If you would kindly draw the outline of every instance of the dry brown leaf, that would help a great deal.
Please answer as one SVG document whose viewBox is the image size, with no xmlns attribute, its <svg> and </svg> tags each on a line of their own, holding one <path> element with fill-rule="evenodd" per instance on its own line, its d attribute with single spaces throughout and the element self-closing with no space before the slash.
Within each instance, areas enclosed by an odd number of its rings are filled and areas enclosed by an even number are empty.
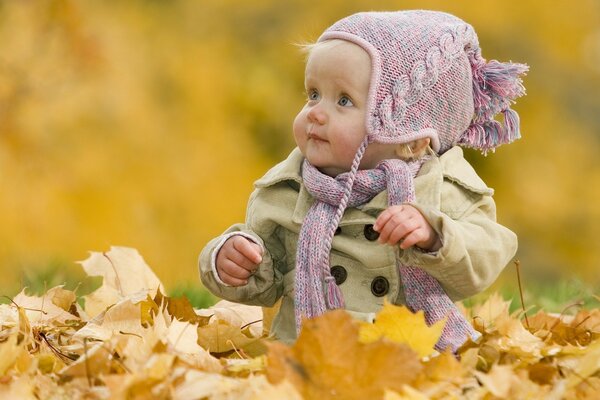
<svg viewBox="0 0 600 400">
<path fill-rule="evenodd" d="M 250 306 L 242 304 L 230 302 L 225 300 L 221 300 L 213 306 L 209 307 L 208 309 L 196 310 L 197 315 L 208 317 L 212 316 L 211 323 L 215 320 L 222 321 L 233 327 L 241 328 L 248 326 L 252 337 L 261 337 L 263 328 L 262 322 L 263 316 L 261 307 L 255 306 Z"/>
<path fill-rule="evenodd" d="M 9 336 L 7 340 L 0 342 L 0 376 L 5 375 L 8 369 L 14 366 L 22 350 L 21 346 L 17 344 L 17 333 L 15 332 Z"/>
<path fill-rule="evenodd" d="M 384 340 L 366 344 L 358 342 L 358 326 L 346 312 L 337 310 L 311 320 L 305 320 L 303 329 L 296 343 L 291 347 L 278 343 L 269 344 L 267 376 L 271 382 L 279 382 L 283 379 L 289 379 L 306 399 L 329 399 L 334 398 L 353 399 L 382 398 L 385 389 L 402 390 L 403 385 L 412 382 L 422 368 L 416 353 L 407 346 Z"/>
<path fill-rule="evenodd" d="M 508 317 L 509 313 L 510 301 L 506 301 L 497 293 L 493 293 L 483 304 L 474 306 L 470 311 L 470 315 L 475 324 L 487 328 L 493 325 L 497 318 L 502 317 Z"/>
<path fill-rule="evenodd" d="M 412 384 L 413 388 L 417 389 L 422 393 L 432 398 L 445 397 L 450 394 L 459 395 L 462 391 L 462 385 L 468 372 L 451 352 L 445 352 L 433 358 L 424 363 L 424 369 L 418 377 Z M 404 396 L 408 396 L 405 388 Z M 413 393 L 412 396 L 418 396 Z"/>
<path fill-rule="evenodd" d="M 76 338 L 86 338 L 107 341 L 114 335 L 121 334 L 143 336 L 147 330 L 141 324 L 141 315 L 140 304 L 133 304 L 130 300 L 125 299 L 106 310 L 95 319 L 79 330 L 74 336 Z"/>
<path fill-rule="evenodd" d="M 24 375 L 11 381 L 7 384 L 0 385 L 0 398 L 5 399 L 32 400 L 38 400 L 38 396 L 35 396 L 34 390 L 34 386 L 28 376 Z"/>
<path fill-rule="evenodd" d="M 257 340 L 257 338 L 248 335 L 245 330 L 241 330 L 240 327 L 230 325 L 228 322 L 219 320 L 198 328 L 198 343 L 205 349 L 212 353 L 223 353 L 244 347 Z"/>
<path fill-rule="evenodd" d="M 89 258 L 80 262 L 86 273 L 90 276 L 99 276 L 103 278 L 102 286 L 91 294 L 85 297 L 85 311 L 91 317 L 96 316 L 107 308 L 121 300 L 135 296 L 143 300 L 149 295 L 154 298 L 158 290 L 164 291 L 161 282 L 135 249 L 123 247 L 111 247 L 109 252 L 92 252 Z"/>
<path fill-rule="evenodd" d="M 175 389 L 173 395 L 173 400 L 205 399 L 216 400 L 254 400 L 271 399 L 300 400 L 300 396 L 293 386 L 286 382 L 276 385 L 269 383 L 264 376 L 254 376 L 244 379 L 238 379 L 226 377 L 218 374 L 211 374 L 193 370 L 189 370 L 185 374 L 183 383 L 179 384 Z"/>
<path fill-rule="evenodd" d="M 23 289 L 18 295 L 13 298 L 13 303 L 24 309 L 28 319 L 33 325 L 46 324 L 54 321 L 64 323 L 68 320 L 79 318 L 52 302 L 56 299 L 59 304 L 64 303 L 64 298 L 56 298 L 64 291 L 51 289 L 49 292 L 42 296 L 28 296 Z"/>
<path fill-rule="evenodd" d="M 385 306 L 371 329 L 377 328 L 375 341 L 365 344 L 359 340 L 359 325 L 341 310 L 306 322 L 298 340 L 292 347 L 277 343 L 271 344 L 266 366 L 263 358 L 244 358 L 264 353 L 265 344 L 259 322 L 262 317 L 261 309 L 223 302 L 213 309 L 194 311 L 186 299 L 169 299 L 158 290 L 118 291 L 108 278 L 89 304 L 95 315 L 91 320 L 75 301 L 74 293 L 57 286 L 41 296 L 18 295 L 15 299 L 22 307 L 12 304 L 0 305 L 0 398 L 139 399 L 170 398 L 243 399 L 361 399 L 365 398 L 408 399 L 520 399 L 535 398 L 558 399 L 597 399 L 600 394 L 600 310 L 581 310 L 575 316 L 539 313 L 529 318 L 527 330 L 517 316 L 508 314 L 508 302 L 494 295 L 483 305 L 468 310 L 482 334 L 480 340 L 466 344 L 459 350 L 460 362 L 450 353 L 419 359 L 414 351 L 389 339 L 398 336 L 416 338 L 417 347 L 425 341 L 427 353 L 437 338 L 433 335 L 424 341 L 426 327 L 421 317 L 416 324 L 409 321 L 417 315 L 401 316 L 394 307 Z M 128 261 L 121 258 L 116 276 L 122 279 L 139 270 L 141 257 L 137 256 Z M 211 355 L 202 345 L 218 353 L 220 360 Z"/>
<path fill-rule="evenodd" d="M 474 373 L 486 389 L 493 395 L 499 398 L 507 398 L 510 391 L 511 386 L 516 379 L 514 371 L 512 366 L 502 365 L 495 365 L 491 368 L 490 372 L 486 374 L 475 370 Z"/>
<path fill-rule="evenodd" d="M 532 334 L 524 328 L 521 321 L 515 318 L 512 318 L 504 313 L 496 318 L 495 323 L 499 336 L 496 343 L 501 350 L 509 352 L 519 357 L 535 362 L 542 357 L 542 351 L 545 346 L 542 340 Z"/>
</svg>

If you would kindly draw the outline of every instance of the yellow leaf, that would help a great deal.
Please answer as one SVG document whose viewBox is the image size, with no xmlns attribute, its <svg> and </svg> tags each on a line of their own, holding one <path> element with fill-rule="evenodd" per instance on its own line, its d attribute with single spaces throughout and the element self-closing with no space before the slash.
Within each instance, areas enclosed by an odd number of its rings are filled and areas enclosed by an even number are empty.
<svg viewBox="0 0 600 400">
<path fill-rule="evenodd" d="M 384 400 L 427 400 L 430 398 L 417 390 L 406 384 L 403 388 L 402 393 L 386 390 Z"/>
<path fill-rule="evenodd" d="M 495 292 L 490 296 L 488 298 L 483 304 L 474 306 L 471 310 L 470 314 L 473 320 L 478 324 L 487 327 L 494 324 L 497 318 L 504 317 L 508 317 L 509 313 L 510 301 L 505 301 L 499 293 Z"/>
<path fill-rule="evenodd" d="M 52 288 L 44 296 L 30 296 L 25 293 L 24 289 L 13 299 L 14 303 L 21 307 L 25 312 L 29 321 L 34 325 L 46 323 L 46 322 L 57 321 L 63 323 L 67 320 L 73 319 L 77 319 L 77 317 L 71 314 L 64 309 L 56 305 L 53 301 L 60 292 L 54 290 L 58 288 Z M 57 300 L 61 304 L 65 304 L 61 300 Z"/>
<path fill-rule="evenodd" d="M 110 306 L 123 299 L 136 297 L 140 301 L 145 300 L 147 295 L 154 297 L 158 290 L 164 290 L 160 281 L 143 259 L 136 249 L 112 246 L 109 252 L 92 252 L 89 258 L 80 262 L 86 273 L 90 276 L 103 276 L 103 285 L 85 298 L 85 311 L 90 317 L 94 317 Z"/>
<path fill-rule="evenodd" d="M 206 349 L 212 353 L 222 353 L 243 347 L 259 339 L 245 335 L 245 331 L 224 321 L 217 321 L 198 328 L 198 343 L 205 349 Z"/>
<path fill-rule="evenodd" d="M 567 386 L 571 388 L 575 386 L 590 376 L 596 373 L 600 368 L 600 341 L 598 341 L 589 346 L 585 354 L 580 358 L 573 374 L 571 374 L 567 380 Z"/>
<path fill-rule="evenodd" d="M 382 309 L 377 313 L 374 324 L 366 323 L 362 323 L 360 329 L 360 340 L 364 343 L 370 343 L 384 337 L 398 343 L 402 343 L 406 344 L 416 351 L 420 357 L 424 357 L 430 354 L 434 351 L 434 347 L 440 337 L 445 324 L 445 319 L 437 322 L 430 326 L 426 324 L 423 311 L 413 313 L 405 307 L 394 305 L 386 301 Z"/>
<path fill-rule="evenodd" d="M 16 362 L 19 355 L 21 351 L 21 347 L 17 343 L 17 334 L 11 334 L 6 341 L 0 343 L 0 376 L 5 375 L 8 369 L 12 367 Z"/>
<path fill-rule="evenodd" d="M 311 320 L 305 320 L 302 330 L 295 344 L 291 347 L 278 343 L 269 344 L 267 367 L 267 376 L 271 382 L 279 382 L 286 379 L 292 382 L 306 399 L 344 399 L 348 400 L 359 399 L 382 398 L 386 388 L 401 392 L 403 385 L 412 382 L 422 368 L 416 353 L 407 346 L 389 341 L 379 341 L 365 344 L 358 340 L 358 325 L 345 311 L 337 310 Z"/>
<path fill-rule="evenodd" d="M 257 337 L 262 335 L 263 326 L 262 322 L 263 318 L 263 313 L 261 307 L 255 306 L 251 306 L 222 300 L 207 309 L 196 310 L 196 314 L 200 316 L 212 316 L 211 323 L 212 323 L 216 320 L 224 322 L 234 327 L 240 328 L 248 326 L 252 336 Z"/>
<path fill-rule="evenodd" d="M 499 398 L 507 398 L 512 385 L 517 378 L 512 366 L 508 365 L 494 365 L 491 369 L 488 374 L 478 371 L 473 371 L 474 374 L 482 384 L 490 393 Z"/>
</svg>

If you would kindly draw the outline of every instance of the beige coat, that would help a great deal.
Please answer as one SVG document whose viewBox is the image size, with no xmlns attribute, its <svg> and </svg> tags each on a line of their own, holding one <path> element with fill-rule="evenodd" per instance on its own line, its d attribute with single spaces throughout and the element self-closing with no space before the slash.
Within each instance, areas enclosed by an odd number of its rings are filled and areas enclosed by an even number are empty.
<svg viewBox="0 0 600 400">
<path fill-rule="evenodd" d="M 454 147 L 439 157 L 435 157 L 425 162 L 415 180 L 416 206 L 439 234 L 444 246 L 435 253 L 426 253 L 414 248 L 402 251 L 396 246 L 382 245 L 375 240 L 370 229 L 376 218 L 387 206 L 387 192 L 382 192 L 360 208 L 350 208 L 346 210 L 332 243 L 330 262 L 336 273 L 348 310 L 358 318 L 368 319 L 382 306 L 385 296 L 393 303 L 401 304 L 405 302 L 396 262 L 397 253 L 403 264 L 421 267 L 438 280 L 452 300 L 457 301 L 478 293 L 491 284 L 516 252 L 517 239 L 515 234 L 496 222 L 495 204 L 492 198 L 493 190 L 486 186 L 463 156 L 462 149 Z M 296 148 L 286 160 L 275 166 L 256 182 L 248 204 L 246 223 L 233 225 L 221 236 L 208 243 L 200 255 L 200 275 L 205 286 L 216 295 L 231 301 L 254 305 L 271 306 L 283 296 L 280 310 L 273 323 L 272 331 L 281 341 L 290 342 L 296 339 L 294 316 L 294 274 L 298 236 L 303 219 L 314 200 L 304 187 L 299 173 L 303 157 Z M 225 286 L 216 279 L 213 265 L 216 254 L 226 236 L 234 232 L 241 232 L 265 247 L 263 261 L 256 274 L 250 277 L 247 285 L 240 287 Z"/>
</svg>

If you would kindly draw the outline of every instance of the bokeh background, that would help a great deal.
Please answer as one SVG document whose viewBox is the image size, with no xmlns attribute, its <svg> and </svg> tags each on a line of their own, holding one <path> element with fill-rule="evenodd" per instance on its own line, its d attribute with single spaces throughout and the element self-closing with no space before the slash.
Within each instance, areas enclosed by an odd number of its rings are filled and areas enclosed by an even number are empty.
<svg viewBox="0 0 600 400">
<path fill-rule="evenodd" d="M 499 220 L 518 233 L 520 241 L 519 256 L 526 295 L 538 303 L 551 299 L 554 305 L 598 292 L 600 257 L 600 3 L 596 0 L 557 1 L 509 0 L 465 1 L 427 1 L 171 0 L 92 1 L 87 0 L 0 1 L 0 294 L 13 294 L 23 285 L 46 287 L 63 282 L 73 286 L 84 278 L 74 261 L 85 259 L 89 250 L 104 251 L 114 244 L 137 248 L 171 292 L 201 293 L 196 266 L 197 255 L 206 242 L 242 218 L 252 183 L 293 148 L 291 122 L 303 103 L 303 57 L 294 44 L 315 40 L 324 29 L 343 16 L 362 10 L 435 9 L 451 12 L 471 23 L 478 33 L 485 58 L 528 63 L 532 69 L 525 79 L 528 95 L 514 107 L 521 115 L 523 139 L 486 157 L 467 150 L 467 155 L 496 194 Z M 515 265 L 509 265 L 493 289 L 516 294 Z"/>
</svg>

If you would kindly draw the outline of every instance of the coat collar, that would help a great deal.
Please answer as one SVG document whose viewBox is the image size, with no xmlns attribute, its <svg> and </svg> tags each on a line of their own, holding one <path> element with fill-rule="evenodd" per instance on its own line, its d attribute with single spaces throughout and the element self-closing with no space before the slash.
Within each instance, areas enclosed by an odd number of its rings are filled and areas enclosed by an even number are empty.
<svg viewBox="0 0 600 400">
<path fill-rule="evenodd" d="M 440 209 L 442 184 L 444 179 L 451 181 L 474 193 L 485 195 L 493 195 L 493 190 L 487 187 L 468 162 L 464 159 L 462 149 L 458 147 L 453 147 L 439 157 L 433 157 L 424 163 L 414 181 L 416 197 L 416 202 L 425 207 Z M 254 184 L 256 188 L 265 188 L 286 181 L 295 182 L 299 192 L 292 218 L 293 222 L 301 224 L 314 200 L 303 185 L 300 173 L 302 163 L 304 158 L 299 149 L 295 148 L 286 159 L 272 168 Z M 340 225 L 367 223 L 372 223 L 373 217 L 375 217 L 388 206 L 387 202 L 388 198 L 387 191 L 383 191 L 359 209 L 353 208 L 346 210 Z"/>
</svg>

